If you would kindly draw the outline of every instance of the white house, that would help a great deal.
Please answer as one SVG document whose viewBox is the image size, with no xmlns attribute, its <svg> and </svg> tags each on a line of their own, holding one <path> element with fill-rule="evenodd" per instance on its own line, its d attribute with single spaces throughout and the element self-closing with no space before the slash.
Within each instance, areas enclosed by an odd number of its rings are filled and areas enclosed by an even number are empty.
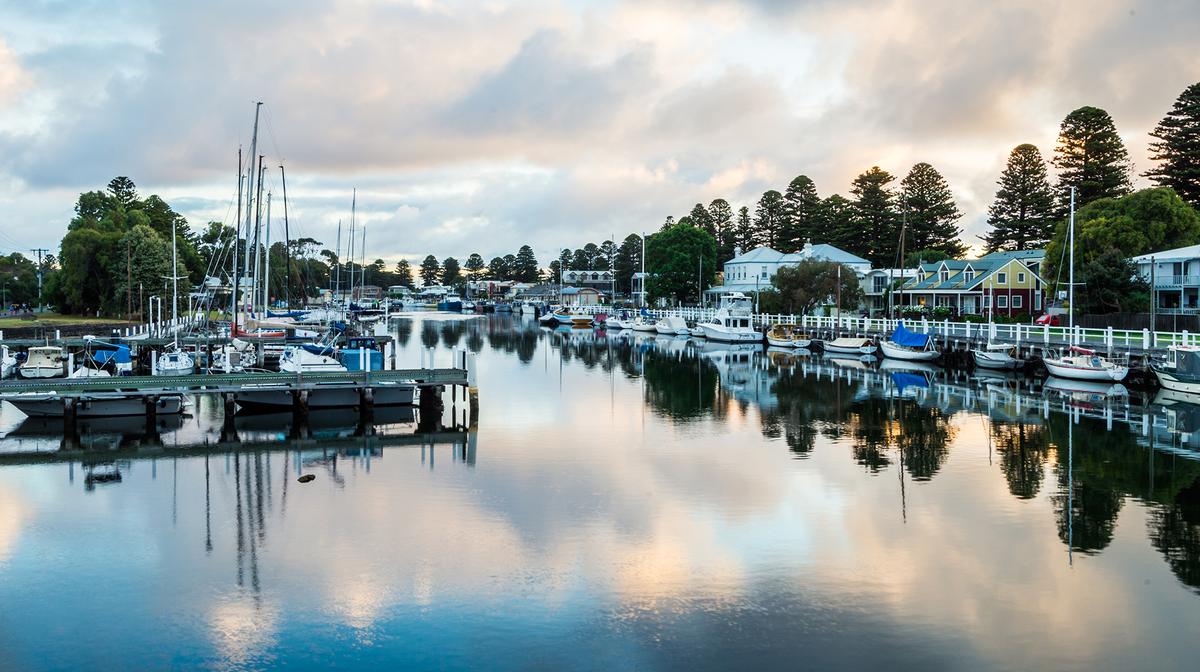
<svg viewBox="0 0 1200 672">
<path fill-rule="evenodd" d="M 1151 284 L 1157 312 L 1166 313 L 1193 313 L 1200 312 L 1200 244 L 1185 247 L 1155 252 L 1135 257 L 1130 260 L 1136 265 L 1139 275 Z"/>
<path fill-rule="evenodd" d="M 830 261 L 840 263 L 852 268 L 860 278 L 872 268 L 869 261 L 831 245 L 806 243 L 803 249 L 797 252 L 785 254 L 768 247 L 759 247 L 744 253 L 735 249 L 735 256 L 724 264 L 724 285 L 708 289 L 709 294 L 722 294 L 732 292 L 752 293 L 771 287 L 773 277 L 782 266 L 793 266 L 804 261 Z"/>
</svg>

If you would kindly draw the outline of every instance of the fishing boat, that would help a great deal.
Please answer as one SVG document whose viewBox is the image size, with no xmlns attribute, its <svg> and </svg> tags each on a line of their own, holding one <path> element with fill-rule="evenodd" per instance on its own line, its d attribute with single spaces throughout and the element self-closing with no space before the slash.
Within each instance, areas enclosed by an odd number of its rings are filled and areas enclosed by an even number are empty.
<svg viewBox="0 0 1200 672">
<path fill-rule="evenodd" d="M 936 360 L 940 355 L 933 343 L 931 335 L 908 331 L 901 320 L 897 325 L 890 338 L 881 341 L 879 346 L 885 357 L 909 361 L 926 362 Z"/>
<path fill-rule="evenodd" d="M 1166 361 L 1160 362 L 1152 362 L 1150 366 L 1162 387 L 1168 390 L 1193 394 L 1200 394 L 1200 346 L 1186 345 L 1178 345 L 1169 347 Z"/>
<path fill-rule="evenodd" d="M 144 397 L 128 395 L 120 392 L 83 394 L 75 399 L 74 410 L 77 417 L 107 417 L 144 415 L 147 411 L 147 401 Z M 53 391 L 32 393 L 19 393 L 0 395 L 0 399 L 7 401 L 22 411 L 25 415 L 33 417 L 63 417 L 65 410 L 63 397 Z M 177 394 L 159 395 L 155 405 L 155 413 L 164 415 L 180 413 L 183 407 L 183 396 Z"/>
<path fill-rule="evenodd" d="M 340 350 L 339 357 L 341 363 L 348 371 L 360 371 L 364 370 L 377 371 L 384 369 L 384 358 L 378 343 L 374 337 L 352 337 L 347 340 L 347 345 Z"/>
<path fill-rule="evenodd" d="M 437 310 L 451 312 L 462 312 L 463 308 L 463 302 L 461 298 L 457 297 L 447 296 L 443 300 L 438 302 L 436 306 Z"/>
<path fill-rule="evenodd" d="M 869 338 L 855 337 L 842 337 L 821 343 L 825 352 L 843 354 L 866 355 L 875 354 L 877 347 Z"/>
<path fill-rule="evenodd" d="M 989 343 L 983 349 L 972 349 L 972 356 L 977 367 L 1000 370 L 1015 370 L 1024 366 L 1025 361 L 1017 357 L 1016 345 L 1007 344 L 995 344 Z"/>
<path fill-rule="evenodd" d="M 699 325 L 704 329 L 705 338 L 710 341 L 738 343 L 760 343 L 764 336 L 753 328 L 749 301 L 742 293 L 733 293 L 723 297 L 722 304 L 718 309 L 712 319 Z"/>
<path fill-rule="evenodd" d="M 796 324 L 775 324 L 767 331 L 766 338 L 769 345 L 777 347 L 790 348 L 808 348 L 811 344 L 811 338 Z"/>
<path fill-rule="evenodd" d="M 17 368 L 20 377 L 29 379 L 50 378 L 64 376 L 64 364 L 63 349 L 58 346 L 48 346 L 35 346 L 28 349 L 26 361 L 20 364 Z"/>
<path fill-rule="evenodd" d="M 655 330 L 658 334 L 675 336 L 676 335 L 690 335 L 690 330 L 682 317 L 674 316 L 666 316 L 655 322 Z"/>
<path fill-rule="evenodd" d="M 1065 351 L 1052 356 L 1044 357 L 1043 362 L 1052 376 L 1076 380 L 1120 382 L 1128 375 L 1129 369 L 1127 365 L 1100 355 L 1093 350 L 1076 346 L 1072 346 Z"/>
</svg>

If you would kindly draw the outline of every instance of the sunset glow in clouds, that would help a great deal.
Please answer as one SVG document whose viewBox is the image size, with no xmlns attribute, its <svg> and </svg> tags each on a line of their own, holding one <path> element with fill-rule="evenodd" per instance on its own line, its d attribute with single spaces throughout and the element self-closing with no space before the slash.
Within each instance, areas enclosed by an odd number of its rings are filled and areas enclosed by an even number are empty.
<svg viewBox="0 0 1200 672">
<path fill-rule="evenodd" d="M 555 248 L 658 228 L 664 219 L 721 196 L 744 206 L 802 173 L 813 177 L 822 196 L 847 192 L 853 176 L 875 164 L 900 177 L 916 162 L 929 161 L 947 177 L 963 212 L 966 243 L 975 243 L 1005 159 L 1014 145 L 1031 141 L 1050 157 L 1061 117 L 1083 104 L 1110 111 L 1139 174 L 1149 167 L 1147 134 L 1186 86 L 1200 80 L 1200 5 L 1194 2 L 825 2 L 643 0 L 638 2 L 230 2 L 5 2 L 0 13 L 0 247 L 57 247 L 79 191 L 101 188 L 115 175 L 129 175 L 144 193 L 160 193 L 197 228 L 209 219 L 227 219 L 235 189 L 236 148 L 248 145 L 255 99 L 265 102 L 260 144 L 270 166 L 287 163 L 292 229 L 332 246 L 338 219 L 349 219 L 350 189 L 356 186 L 371 257 L 495 256 L 529 242 L 544 262 Z"/>
</svg>

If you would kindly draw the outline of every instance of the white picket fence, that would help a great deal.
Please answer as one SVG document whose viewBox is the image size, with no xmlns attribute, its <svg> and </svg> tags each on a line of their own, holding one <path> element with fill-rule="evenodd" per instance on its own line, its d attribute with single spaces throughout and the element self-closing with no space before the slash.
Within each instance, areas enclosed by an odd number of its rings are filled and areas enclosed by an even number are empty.
<svg viewBox="0 0 1200 672">
<path fill-rule="evenodd" d="M 977 340 L 1048 346 L 1078 345 L 1135 350 L 1163 349 L 1173 345 L 1200 345 L 1200 334 L 1192 334 L 1187 331 L 1178 332 L 1141 330 L 1069 328 L 1044 325 L 955 322 L 923 319 L 919 321 L 906 320 L 906 327 L 914 331 L 933 334 L 950 339 Z M 814 331 L 838 331 L 865 334 L 883 335 L 891 333 L 900 321 L 893 319 L 846 316 L 801 316 L 778 314 L 757 313 L 752 315 L 755 324 L 765 327 L 776 324 L 797 324 Z M 656 317 L 679 316 L 691 321 L 704 321 L 712 318 L 716 310 L 694 308 L 656 309 L 648 311 Z"/>
</svg>

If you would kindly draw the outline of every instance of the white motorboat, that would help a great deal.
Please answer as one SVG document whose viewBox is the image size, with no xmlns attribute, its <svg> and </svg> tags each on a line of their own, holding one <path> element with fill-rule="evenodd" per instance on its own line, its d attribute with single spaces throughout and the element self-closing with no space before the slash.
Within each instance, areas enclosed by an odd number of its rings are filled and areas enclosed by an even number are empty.
<svg viewBox="0 0 1200 672">
<path fill-rule="evenodd" d="M 655 330 L 658 334 L 665 335 L 689 335 L 690 331 L 685 321 L 682 317 L 674 316 L 666 316 L 655 322 Z"/>
<path fill-rule="evenodd" d="M 552 315 L 559 324 L 579 326 L 589 326 L 593 324 L 595 318 L 590 314 L 570 310 L 564 307 L 553 312 Z"/>
<path fill-rule="evenodd" d="M 881 341 L 879 346 L 885 357 L 907 361 L 926 362 L 936 360 L 940 355 L 933 343 L 932 335 L 913 332 L 905 328 L 904 324 L 900 321 L 890 338 Z"/>
<path fill-rule="evenodd" d="M 616 317 L 608 317 L 605 322 L 605 328 L 611 330 L 621 330 L 629 328 L 629 321 Z"/>
<path fill-rule="evenodd" d="M 105 417 L 142 415 L 146 413 L 147 401 L 144 397 L 127 395 L 119 392 L 112 393 L 91 393 L 79 396 L 75 402 L 74 409 L 77 417 Z M 55 392 L 22 393 L 0 395 L 0 399 L 11 403 L 28 416 L 35 417 L 63 417 L 65 408 L 63 398 Z M 183 395 L 160 395 L 155 405 L 155 413 L 164 415 L 180 413 L 183 407 Z"/>
<path fill-rule="evenodd" d="M 0 379 L 5 379 L 10 377 L 16 373 L 16 369 L 18 365 L 18 361 L 16 357 L 10 353 L 8 346 L 0 346 Z"/>
<path fill-rule="evenodd" d="M 632 321 L 629 328 L 637 332 L 657 332 L 656 322 L 647 316 L 639 316 Z"/>
<path fill-rule="evenodd" d="M 767 331 L 766 338 L 769 345 L 784 348 L 808 348 L 811 344 L 811 338 L 796 324 L 775 324 Z"/>
<path fill-rule="evenodd" d="M 1184 345 L 1169 347 L 1167 361 L 1151 363 L 1151 367 L 1163 388 L 1172 391 L 1193 394 L 1200 394 L 1200 346 Z"/>
<path fill-rule="evenodd" d="M 823 348 L 826 352 L 842 354 L 867 355 L 876 353 L 876 346 L 869 338 L 853 337 L 842 337 L 829 341 L 822 342 Z"/>
<path fill-rule="evenodd" d="M 722 303 L 711 320 L 700 324 L 707 340 L 734 343 L 761 343 L 764 335 L 753 328 L 749 301 L 742 293 L 732 293 L 722 298 Z"/>
<path fill-rule="evenodd" d="M 225 374 L 234 373 L 242 373 L 248 365 L 254 365 L 254 358 L 245 353 L 250 345 L 248 342 L 237 339 L 233 339 L 230 343 L 223 345 L 212 353 L 212 358 L 207 373 L 221 373 Z"/>
<path fill-rule="evenodd" d="M 28 349 L 26 361 L 18 366 L 18 374 L 23 378 L 34 379 L 60 377 L 65 375 L 63 349 L 58 346 L 50 346 L 35 346 Z"/>
<path fill-rule="evenodd" d="M 537 313 L 537 309 L 534 304 L 529 302 L 521 303 L 520 310 L 520 314 L 525 315 L 534 315 Z"/>
<path fill-rule="evenodd" d="M 705 332 L 702 326 L 697 325 L 689 329 L 691 337 L 698 338 L 706 338 Z"/>
<path fill-rule="evenodd" d="M 977 367 L 1000 370 L 1014 370 L 1024 366 L 1025 361 L 1017 357 L 1016 345 L 1007 344 L 995 344 L 989 343 L 983 349 L 972 349 L 972 356 Z"/>
<path fill-rule="evenodd" d="M 1120 382 L 1128 375 L 1129 370 L 1128 366 L 1097 354 L 1094 350 L 1073 346 L 1064 353 L 1045 357 L 1043 362 L 1052 376 L 1077 380 Z"/>
<path fill-rule="evenodd" d="M 348 368 L 332 356 L 311 351 L 301 346 L 287 346 L 281 353 L 279 363 L 279 371 L 289 373 L 336 372 L 346 372 Z"/>
<path fill-rule="evenodd" d="M 156 375 L 163 376 L 191 375 L 195 369 L 195 361 L 192 355 L 184 351 L 176 345 L 166 351 L 157 359 L 156 368 Z"/>
</svg>

